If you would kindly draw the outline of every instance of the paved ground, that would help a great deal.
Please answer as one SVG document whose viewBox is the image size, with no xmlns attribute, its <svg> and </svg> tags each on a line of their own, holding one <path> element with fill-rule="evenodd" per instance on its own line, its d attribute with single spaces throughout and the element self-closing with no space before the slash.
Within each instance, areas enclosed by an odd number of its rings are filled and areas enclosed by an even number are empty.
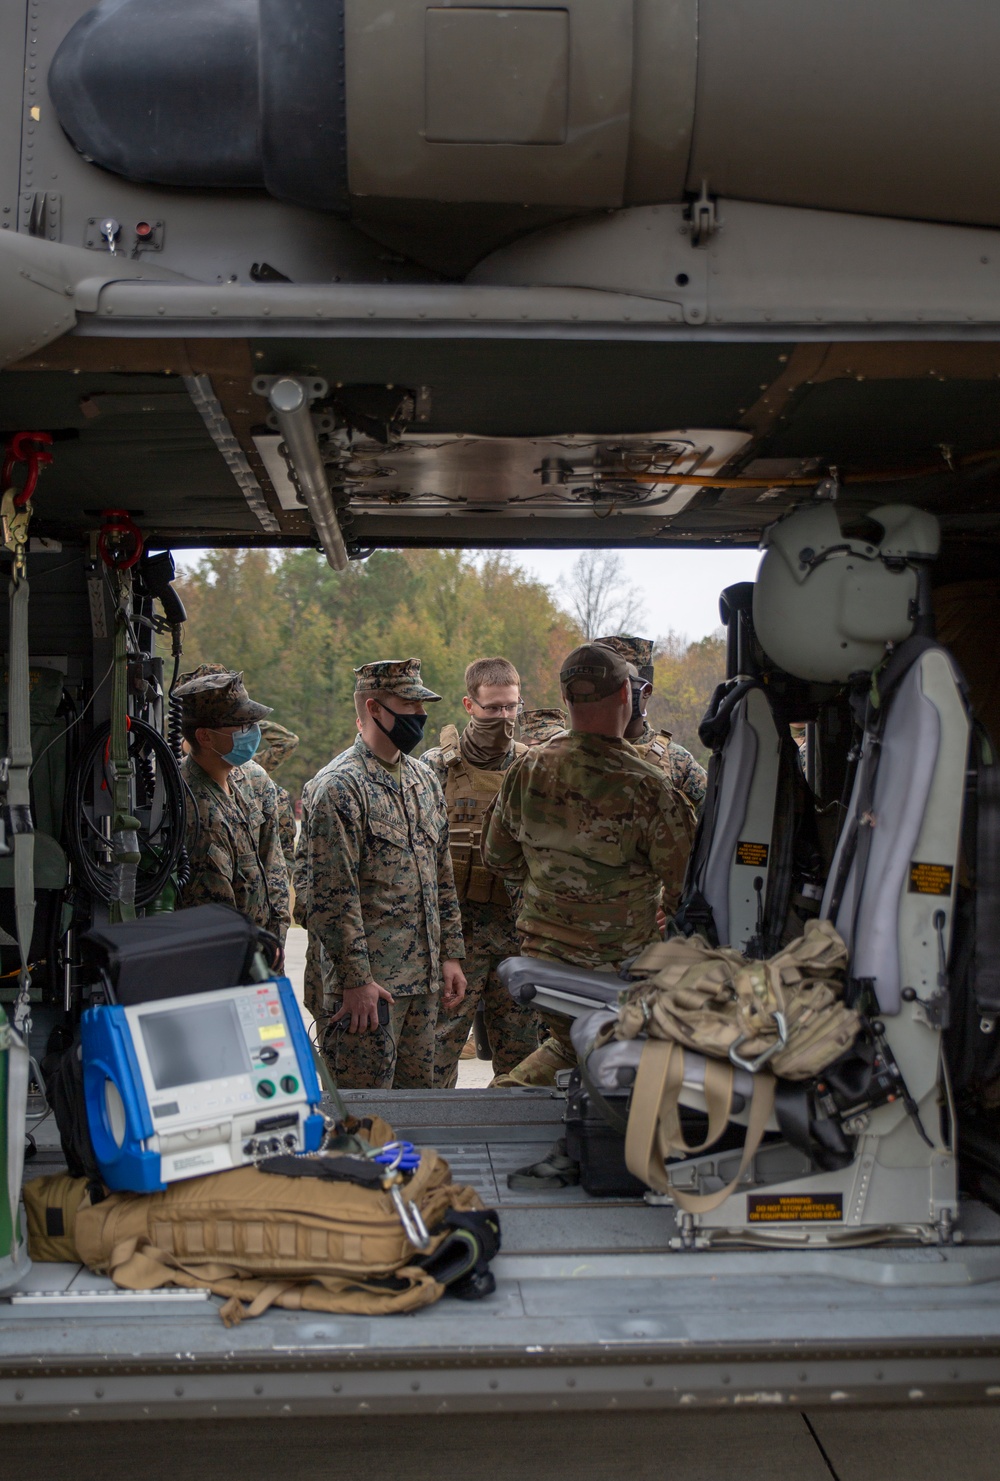
<svg viewBox="0 0 1000 1481">
<path fill-rule="evenodd" d="M 292 926 L 286 940 L 286 972 L 293 984 L 307 1030 L 311 1032 L 315 1020 L 302 1004 L 303 982 L 307 935 L 302 927 Z M 460 1061 L 458 1088 L 484 1088 L 489 1085 L 493 1072 L 491 1063 L 475 1059 Z"/>
</svg>

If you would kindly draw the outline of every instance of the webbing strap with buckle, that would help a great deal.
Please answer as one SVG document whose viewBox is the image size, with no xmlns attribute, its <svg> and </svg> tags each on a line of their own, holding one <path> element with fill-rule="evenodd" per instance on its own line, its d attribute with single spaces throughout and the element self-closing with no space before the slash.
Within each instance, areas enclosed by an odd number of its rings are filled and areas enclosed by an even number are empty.
<svg viewBox="0 0 1000 1481">
<path fill-rule="evenodd" d="M 24 1037 L 31 1031 L 31 978 L 28 958 L 34 926 L 35 904 L 34 879 L 34 828 L 30 803 L 31 744 L 28 617 L 29 603 L 29 583 L 16 563 L 10 586 L 10 646 L 8 668 L 8 756 L 6 760 L 6 813 L 13 847 L 16 933 L 21 965 L 13 1025 Z"/>
<path fill-rule="evenodd" d="M 681 1131 L 678 1106 L 683 1083 L 684 1049 L 676 1042 L 648 1039 L 643 1048 L 631 1102 L 625 1152 L 627 1169 L 656 1192 L 668 1195 L 677 1207 L 689 1213 L 707 1213 L 717 1208 L 736 1191 L 760 1145 L 774 1106 L 776 1079 L 767 1071 L 755 1076 L 744 1147 L 735 1176 L 725 1187 L 712 1193 L 698 1195 L 674 1186 L 665 1163 L 674 1156 L 686 1157 L 709 1148 L 719 1139 L 731 1115 L 734 1070 L 728 1064 L 706 1057 L 704 1092 L 708 1114 L 708 1132 L 699 1146 L 687 1146 Z"/>
</svg>

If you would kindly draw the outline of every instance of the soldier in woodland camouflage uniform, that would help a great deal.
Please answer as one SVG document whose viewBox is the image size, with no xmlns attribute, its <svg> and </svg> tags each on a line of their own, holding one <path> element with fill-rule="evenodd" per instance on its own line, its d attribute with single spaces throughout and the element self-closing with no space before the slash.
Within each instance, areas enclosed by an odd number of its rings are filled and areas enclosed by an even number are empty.
<svg viewBox="0 0 1000 1481">
<path fill-rule="evenodd" d="M 273 772 L 293 754 L 299 743 L 299 737 L 274 721 L 264 720 L 261 724 L 261 748 L 255 759 L 273 780 Z M 278 802 L 278 815 L 281 844 L 289 871 L 293 870 L 295 854 L 296 824 L 294 808 L 291 797 L 287 790 L 275 783 Z"/>
<path fill-rule="evenodd" d="M 523 711 L 520 718 L 520 738 L 525 745 L 532 747 L 543 743 L 566 728 L 568 724 L 567 712 L 559 708 L 542 708 Z"/>
<path fill-rule="evenodd" d="M 173 692 L 173 699 L 182 703 L 182 731 L 189 750 L 181 769 L 192 795 L 188 798 L 187 837 L 191 874 L 181 894 L 182 907 L 215 902 L 231 905 L 284 941 L 289 922 L 288 874 L 280 842 L 276 788 L 263 769 L 251 759 L 259 741 L 259 721 L 271 712 L 269 708 L 250 700 L 240 675 L 218 664 L 206 664 L 183 676 Z"/>
<path fill-rule="evenodd" d="M 504 774 L 526 748 L 513 739 L 520 699 L 520 680 L 515 668 L 504 658 L 484 658 L 468 664 L 463 705 L 470 719 L 460 736 L 454 724 L 443 727 L 440 746 L 427 751 L 420 760 L 434 770 L 444 790 L 456 887 L 460 902 L 466 955 L 463 966 L 468 985 L 465 997 L 454 1013 L 438 1015 L 435 1085 L 451 1089 L 457 1082 L 459 1056 L 468 1038 L 476 1011 L 482 1006 L 495 1074 L 509 1071 L 539 1045 L 539 1023 L 535 1013 L 513 1001 L 496 976 L 500 960 L 519 953 L 512 902 L 503 881 L 481 864 L 480 844 L 483 815 L 498 792 Z"/>
<path fill-rule="evenodd" d="M 460 962 L 464 955 L 459 905 L 455 894 L 443 793 L 434 772 L 406 754 L 418 743 L 427 717 L 423 702 L 441 698 L 421 683 L 419 659 L 367 663 L 355 671 L 359 736 L 353 747 L 336 757 L 304 789 L 304 817 L 295 875 L 302 885 L 302 921 L 318 942 L 324 997 L 333 1009 L 322 1033 L 323 1052 L 338 1084 L 345 1088 L 429 1088 L 434 1085 L 435 1027 L 440 1003 L 449 1012 L 460 1002 L 466 988 Z M 389 1029 L 378 1026 L 379 1000 L 389 1002 Z M 336 998 L 326 992 L 326 983 L 335 984 Z"/>
<path fill-rule="evenodd" d="M 669 731 L 654 732 L 646 721 L 644 705 L 653 689 L 653 640 L 626 635 L 616 635 L 595 640 L 601 644 L 610 647 L 638 670 L 639 678 L 649 684 L 642 698 L 642 707 L 635 706 L 632 720 L 624 735 L 641 756 L 660 768 L 670 779 L 674 787 L 686 796 L 697 812 L 706 795 L 707 773 L 688 750 L 673 741 Z"/>
<path fill-rule="evenodd" d="M 482 845 L 485 864 L 524 887 L 517 925 L 524 954 L 590 967 L 614 969 L 657 936 L 656 913 L 661 887 L 671 907 L 679 895 L 693 831 L 692 815 L 660 770 L 640 758 L 621 738 L 633 706 L 628 664 L 609 648 L 589 643 L 569 654 L 559 676 L 569 705 L 571 729 L 524 755 L 506 775 Z M 543 1046 L 497 1083 L 534 1085 L 553 1084 L 556 1071 L 576 1064 L 565 1020 L 543 1014 L 551 1035 Z"/>
</svg>

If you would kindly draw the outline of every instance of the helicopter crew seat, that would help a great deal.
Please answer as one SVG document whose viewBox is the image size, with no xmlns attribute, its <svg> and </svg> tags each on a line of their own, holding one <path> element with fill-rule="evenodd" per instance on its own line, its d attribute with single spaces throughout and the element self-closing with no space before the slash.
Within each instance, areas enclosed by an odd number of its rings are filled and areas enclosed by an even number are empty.
<svg viewBox="0 0 1000 1481">
<path fill-rule="evenodd" d="M 753 597 L 753 625 L 764 649 L 783 671 L 812 684 L 851 685 L 861 733 L 850 794 L 819 912 L 834 924 L 849 949 L 844 998 L 863 1015 L 864 1028 L 844 1074 L 832 1065 L 816 1083 L 778 1086 L 777 1111 L 759 1148 L 743 1171 L 739 1151 L 709 1151 L 669 1163 L 669 1191 L 659 1199 L 676 1205 L 679 1245 L 698 1246 L 729 1238 L 819 1245 L 860 1240 L 949 1240 L 958 1207 L 954 1120 L 941 1047 L 948 1020 L 948 974 L 972 726 L 963 683 L 951 656 L 930 637 L 929 567 L 940 539 L 934 517 L 902 505 L 876 509 L 869 517 L 883 528 L 881 540 L 854 539 L 841 528 L 836 506 L 826 499 L 794 512 L 769 530 Z M 593 1050 L 598 1031 L 614 1019 L 609 978 L 558 967 L 550 980 L 548 966 L 518 957 L 501 968 L 512 993 L 574 1016 L 573 1039 L 596 1094 L 629 1086 L 636 1076 L 645 1040 L 615 1040 Z M 680 1106 L 705 1111 L 705 1059 L 685 1048 Z M 709 831 L 715 838 L 735 836 L 728 808 L 752 795 L 752 785 L 719 789 Z M 847 1155 L 824 1156 L 807 1131 L 833 1121 Z M 730 1120 L 747 1124 L 754 1086 L 735 1082 Z M 769 775 L 774 775 L 773 750 L 757 749 Z M 728 752 L 721 767 L 748 776 Z M 716 927 L 728 918 L 712 904 Z"/>
</svg>

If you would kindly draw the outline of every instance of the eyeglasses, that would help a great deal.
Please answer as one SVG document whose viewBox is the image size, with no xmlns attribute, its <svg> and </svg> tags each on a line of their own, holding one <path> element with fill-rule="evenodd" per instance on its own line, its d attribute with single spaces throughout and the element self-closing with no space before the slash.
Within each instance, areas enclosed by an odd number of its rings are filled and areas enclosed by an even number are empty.
<svg viewBox="0 0 1000 1481">
<path fill-rule="evenodd" d="M 472 702 L 485 714 L 492 717 L 511 715 L 516 716 L 523 713 L 523 701 L 506 704 L 495 704 L 483 705 L 476 701 Z"/>
</svg>

